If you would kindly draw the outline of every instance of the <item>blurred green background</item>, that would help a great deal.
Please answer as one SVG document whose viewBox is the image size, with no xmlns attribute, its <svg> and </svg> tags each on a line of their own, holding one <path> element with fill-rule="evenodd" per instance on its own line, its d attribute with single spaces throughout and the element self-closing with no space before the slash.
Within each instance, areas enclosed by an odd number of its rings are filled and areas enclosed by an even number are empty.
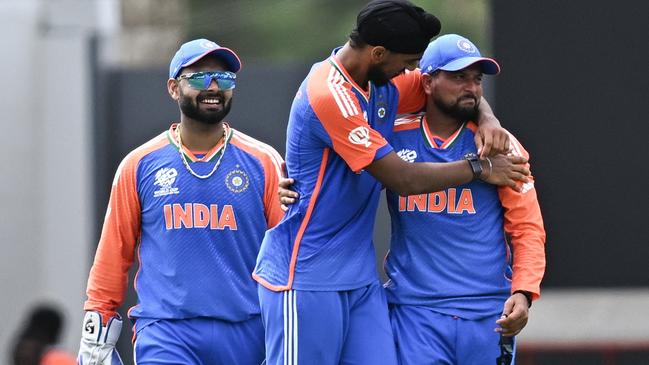
<svg viewBox="0 0 649 365">
<path fill-rule="evenodd" d="M 283 0 L 269 1 L 247 0 L 190 0 L 187 15 L 184 21 L 187 38 L 207 37 L 223 45 L 233 45 L 244 61 L 260 61 L 275 63 L 295 63 L 300 61 L 315 62 L 328 56 L 330 50 L 345 43 L 354 24 L 357 13 L 368 2 L 364 0 Z M 490 54 L 489 33 L 489 2 L 484 0 L 426 1 L 412 1 L 442 20 L 442 33 L 460 33 L 467 36 L 480 46 L 483 53 Z"/>
</svg>

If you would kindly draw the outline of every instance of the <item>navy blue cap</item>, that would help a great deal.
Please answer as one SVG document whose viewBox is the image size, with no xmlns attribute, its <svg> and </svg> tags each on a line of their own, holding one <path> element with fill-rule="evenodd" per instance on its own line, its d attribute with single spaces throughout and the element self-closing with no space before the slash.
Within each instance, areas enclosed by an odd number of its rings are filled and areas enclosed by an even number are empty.
<svg viewBox="0 0 649 365">
<path fill-rule="evenodd" d="M 479 62 L 484 74 L 494 75 L 500 73 L 500 66 L 494 59 L 486 57 L 482 57 L 477 47 L 470 41 L 466 38 L 456 34 L 448 34 L 439 37 L 429 44 L 420 61 L 420 68 L 422 73 L 431 73 L 437 70 L 452 71 L 457 71 Z"/>
<path fill-rule="evenodd" d="M 208 55 L 215 55 L 224 61 L 228 71 L 236 73 L 241 69 L 241 61 L 234 51 L 228 48 L 222 47 L 212 41 L 205 39 L 196 39 L 183 44 L 174 56 L 170 63 L 169 78 L 176 78 L 181 69 L 191 65 Z"/>
</svg>

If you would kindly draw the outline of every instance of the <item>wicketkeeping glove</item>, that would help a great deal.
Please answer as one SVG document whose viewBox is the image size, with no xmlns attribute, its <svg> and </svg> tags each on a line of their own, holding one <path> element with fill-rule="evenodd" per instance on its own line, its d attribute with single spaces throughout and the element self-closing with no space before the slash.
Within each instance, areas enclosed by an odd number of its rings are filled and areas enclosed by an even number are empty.
<svg viewBox="0 0 649 365">
<path fill-rule="evenodd" d="M 102 319 L 100 313 L 92 311 L 87 311 L 83 322 L 82 335 L 77 361 L 77 365 L 124 365 L 115 347 L 117 341 L 122 327 L 122 319 L 118 316 L 109 319 L 106 326 L 102 326 Z"/>
</svg>

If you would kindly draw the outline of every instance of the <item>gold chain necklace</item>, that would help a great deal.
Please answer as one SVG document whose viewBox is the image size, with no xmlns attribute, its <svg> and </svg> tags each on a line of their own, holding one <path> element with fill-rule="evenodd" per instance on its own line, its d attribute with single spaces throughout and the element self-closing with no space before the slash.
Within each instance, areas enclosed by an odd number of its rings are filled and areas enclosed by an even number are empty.
<svg viewBox="0 0 649 365">
<path fill-rule="evenodd" d="M 212 176 L 219 166 L 225 153 L 228 142 L 228 129 L 226 125 L 224 125 L 224 131 L 223 135 L 224 141 L 220 156 L 219 157 L 211 171 L 205 175 L 201 175 L 192 170 L 192 169 L 183 153 L 183 148 L 180 130 L 181 126 L 180 123 L 176 129 L 176 133 L 178 137 L 178 148 L 180 155 L 182 161 L 185 167 L 190 174 L 200 179 L 206 179 Z"/>
</svg>

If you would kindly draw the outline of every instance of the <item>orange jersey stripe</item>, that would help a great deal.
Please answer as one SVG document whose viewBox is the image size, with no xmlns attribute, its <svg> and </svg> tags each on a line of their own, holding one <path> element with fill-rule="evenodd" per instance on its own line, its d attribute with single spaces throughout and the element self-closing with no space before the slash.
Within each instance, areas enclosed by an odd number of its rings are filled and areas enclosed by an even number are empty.
<svg viewBox="0 0 649 365">
<path fill-rule="evenodd" d="M 307 92 L 313 111 L 330 137 L 334 151 L 342 158 L 353 171 L 358 172 L 373 162 L 377 150 L 388 143 L 379 132 L 370 127 L 365 117 L 357 96 L 354 93 L 353 88 L 358 88 L 353 82 L 345 79 L 344 74 L 335 67 L 329 63 L 323 63 L 311 74 L 307 87 Z M 359 136 L 357 140 L 350 144 L 350 140 L 355 136 Z M 320 85 L 328 85 L 326 89 Z"/>
<path fill-rule="evenodd" d="M 308 225 L 320 191 L 321 189 L 328 160 L 330 149 L 326 148 L 323 152 L 322 161 L 320 167 L 316 184 L 311 198 L 304 218 L 297 233 L 297 234 L 291 255 L 291 260 L 289 266 L 289 275 L 287 284 L 283 286 L 273 285 L 264 279 L 253 273 L 253 278 L 266 288 L 275 291 L 281 291 L 290 290 L 292 287 L 297 259 L 301 240 Z"/>
</svg>

